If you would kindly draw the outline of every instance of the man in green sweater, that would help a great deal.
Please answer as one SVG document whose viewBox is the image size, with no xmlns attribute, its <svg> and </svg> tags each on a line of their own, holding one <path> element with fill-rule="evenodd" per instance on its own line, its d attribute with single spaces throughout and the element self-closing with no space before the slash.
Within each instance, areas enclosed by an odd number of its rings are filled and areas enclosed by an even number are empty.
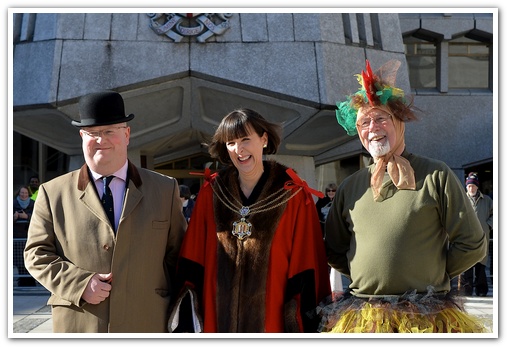
<svg viewBox="0 0 507 347">
<path fill-rule="evenodd" d="M 329 265 L 350 278 L 349 289 L 342 295 L 336 293 L 329 301 L 321 303 L 321 332 L 488 332 L 483 324 L 476 318 L 467 314 L 456 298 L 450 295 L 450 280 L 482 259 L 486 255 L 487 242 L 480 224 L 458 178 L 445 163 L 410 153 L 405 147 L 404 137 L 405 123 L 416 119 L 414 106 L 406 98 L 402 90 L 394 87 L 394 79 L 400 62 L 392 61 L 384 66 L 382 77 L 373 73 L 367 60 L 365 69 L 358 79 L 363 88 L 338 105 L 337 119 L 350 135 L 358 134 L 363 145 L 373 158 L 373 163 L 348 177 L 339 186 L 325 225 L 325 241 Z"/>
</svg>

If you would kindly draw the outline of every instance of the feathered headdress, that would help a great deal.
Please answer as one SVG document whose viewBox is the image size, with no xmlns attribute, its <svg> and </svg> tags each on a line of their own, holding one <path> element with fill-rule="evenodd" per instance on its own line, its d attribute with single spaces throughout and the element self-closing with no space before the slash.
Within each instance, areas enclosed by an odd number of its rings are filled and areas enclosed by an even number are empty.
<svg viewBox="0 0 507 347">
<path fill-rule="evenodd" d="M 357 134 L 356 123 L 357 113 L 360 108 L 368 104 L 372 106 L 388 105 L 392 102 L 399 101 L 405 102 L 403 90 L 394 87 L 397 72 L 402 62 L 396 60 L 392 60 L 383 65 L 376 74 L 373 73 L 369 61 L 366 59 L 366 71 L 363 70 L 361 74 L 356 74 L 357 79 L 361 87 L 355 94 L 348 96 L 346 101 L 337 103 L 336 117 L 339 124 L 346 130 L 347 134 L 352 136 Z"/>
</svg>

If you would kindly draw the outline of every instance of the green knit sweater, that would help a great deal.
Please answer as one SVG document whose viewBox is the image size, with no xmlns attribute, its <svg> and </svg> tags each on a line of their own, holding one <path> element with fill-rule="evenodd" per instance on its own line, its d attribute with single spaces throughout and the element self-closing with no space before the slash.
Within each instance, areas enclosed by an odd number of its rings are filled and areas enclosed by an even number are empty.
<svg viewBox="0 0 507 347">
<path fill-rule="evenodd" d="M 459 180 L 449 167 L 443 162 L 414 155 L 406 151 L 401 155 L 409 160 L 415 172 L 416 190 L 398 190 L 386 174 L 381 192 L 382 198 L 379 202 L 374 202 L 370 181 L 375 164 L 360 170 L 345 179 L 338 189 L 326 222 L 326 247 L 329 264 L 351 279 L 350 289 L 353 294 L 359 296 L 375 296 L 398 295 L 414 290 L 423 294 L 431 285 L 437 293 L 450 291 L 450 280 L 475 264 L 485 256 L 487 249 L 486 236 Z"/>
</svg>

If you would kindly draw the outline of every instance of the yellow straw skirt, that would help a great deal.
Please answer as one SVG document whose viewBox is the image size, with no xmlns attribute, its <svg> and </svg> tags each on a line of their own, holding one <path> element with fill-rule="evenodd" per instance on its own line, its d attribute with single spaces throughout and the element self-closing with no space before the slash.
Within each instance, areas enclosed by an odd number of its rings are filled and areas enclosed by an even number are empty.
<svg viewBox="0 0 507 347">
<path fill-rule="evenodd" d="M 486 327 L 483 319 L 467 314 L 464 309 L 459 297 L 454 297 L 450 295 L 440 296 L 429 294 L 417 294 L 413 292 L 401 296 L 366 298 L 361 298 L 346 294 L 342 296 L 330 297 L 317 308 L 317 314 L 321 317 L 320 332 L 325 333 L 484 333 L 491 332 Z"/>
</svg>

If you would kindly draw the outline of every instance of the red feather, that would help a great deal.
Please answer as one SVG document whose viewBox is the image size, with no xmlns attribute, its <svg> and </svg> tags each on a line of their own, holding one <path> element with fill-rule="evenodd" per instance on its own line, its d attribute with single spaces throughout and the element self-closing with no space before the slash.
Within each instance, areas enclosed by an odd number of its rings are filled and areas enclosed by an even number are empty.
<svg viewBox="0 0 507 347">
<path fill-rule="evenodd" d="M 375 105 L 376 97 L 376 92 L 375 83 L 376 77 L 373 73 L 371 69 L 370 64 L 368 60 L 366 60 L 366 72 L 363 70 L 362 72 L 363 86 L 366 92 L 366 95 L 369 101 L 370 105 Z"/>
</svg>

